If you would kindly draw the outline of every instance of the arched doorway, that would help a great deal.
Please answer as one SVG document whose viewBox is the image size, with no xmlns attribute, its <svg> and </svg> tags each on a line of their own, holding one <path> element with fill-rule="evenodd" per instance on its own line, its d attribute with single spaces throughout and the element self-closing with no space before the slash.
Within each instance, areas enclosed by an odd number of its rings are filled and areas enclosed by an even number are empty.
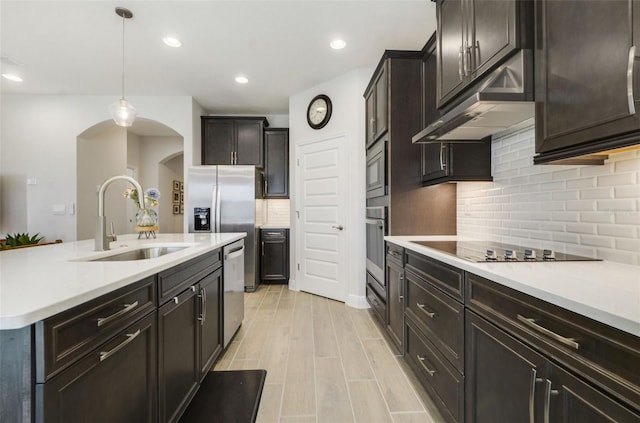
<svg viewBox="0 0 640 423">
<path fill-rule="evenodd" d="M 159 169 L 169 157 L 183 157 L 184 141 L 183 136 L 161 122 L 140 118 L 129 128 L 122 128 L 114 125 L 112 121 L 101 122 L 87 129 L 77 137 L 77 175 L 76 210 L 77 240 L 94 238 L 97 212 L 97 189 L 104 180 L 114 175 L 125 174 L 134 176 L 141 184 L 144 189 L 151 187 L 157 188 L 161 193 L 160 205 L 158 209 L 160 230 L 163 233 L 163 216 L 167 223 L 167 232 L 174 232 L 176 218 L 168 205 L 172 203 L 172 194 L 173 186 L 165 184 Z M 108 223 L 113 222 L 117 234 L 133 232 L 135 209 L 133 202 L 124 198 L 122 193 L 128 186 L 127 182 L 116 181 L 105 194 L 105 213 Z M 183 176 L 178 173 L 176 177 Z"/>
</svg>

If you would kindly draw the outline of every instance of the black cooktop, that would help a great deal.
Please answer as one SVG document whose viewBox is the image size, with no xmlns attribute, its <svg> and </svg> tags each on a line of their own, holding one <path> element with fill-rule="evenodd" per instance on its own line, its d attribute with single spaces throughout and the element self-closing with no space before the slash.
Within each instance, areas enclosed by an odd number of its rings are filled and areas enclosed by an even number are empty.
<svg viewBox="0 0 640 423">
<path fill-rule="evenodd" d="M 571 261 L 600 261 L 599 259 L 557 252 L 550 249 L 542 249 L 519 246 L 489 241 L 410 241 L 414 243 L 435 249 L 441 252 L 474 262 L 548 262 Z"/>
</svg>

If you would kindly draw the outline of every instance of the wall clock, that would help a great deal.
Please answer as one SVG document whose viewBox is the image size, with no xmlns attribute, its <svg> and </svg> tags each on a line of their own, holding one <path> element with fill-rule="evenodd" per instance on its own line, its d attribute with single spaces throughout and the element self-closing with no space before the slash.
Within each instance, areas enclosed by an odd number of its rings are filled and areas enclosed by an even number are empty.
<svg viewBox="0 0 640 423">
<path fill-rule="evenodd" d="M 332 104 L 330 99 L 327 95 L 321 94 L 313 98 L 309 104 L 307 111 L 307 121 L 310 127 L 317 130 L 323 128 L 330 120 L 332 112 Z"/>
</svg>

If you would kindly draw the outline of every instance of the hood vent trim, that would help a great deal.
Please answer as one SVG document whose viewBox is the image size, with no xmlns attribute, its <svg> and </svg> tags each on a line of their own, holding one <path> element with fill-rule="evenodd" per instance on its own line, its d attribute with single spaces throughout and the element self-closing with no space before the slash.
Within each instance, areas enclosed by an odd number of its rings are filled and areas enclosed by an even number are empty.
<svg viewBox="0 0 640 423">
<path fill-rule="evenodd" d="M 473 93 L 446 112 L 437 120 L 412 137 L 412 143 L 468 142 L 475 140 L 480 140 L 486 137 L 506 130 L 511 127 L 535 116 L 535 104 L 533 100 L 533 69 L 532 52 L 528 50 L 519 50 L 516 54 L 478 83 Z"/>
</svg>

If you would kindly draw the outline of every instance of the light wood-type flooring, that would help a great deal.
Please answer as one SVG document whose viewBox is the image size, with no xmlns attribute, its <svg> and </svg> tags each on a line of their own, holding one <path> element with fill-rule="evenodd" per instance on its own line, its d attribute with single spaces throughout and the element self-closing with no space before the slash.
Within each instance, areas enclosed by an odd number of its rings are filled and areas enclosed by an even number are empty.
<svg viewBox="0 0 640 423">
<path fill-rule="evenodd" d="M 255 293 L 245 293 L 245 319 L 238 333 L 216 365 L 214 370 L 239 369 L 267 369 L 267 376 L 258 413 L 258 423 L 439 423 L 441 419 L 423 390 L 409 379 L 413 377 L 402 360 L 393 353 L 369 311 L 350 308 L 339 302 L 301 292 L 289 291 L 286 285 L 262 285 Z"/>
</svg>

